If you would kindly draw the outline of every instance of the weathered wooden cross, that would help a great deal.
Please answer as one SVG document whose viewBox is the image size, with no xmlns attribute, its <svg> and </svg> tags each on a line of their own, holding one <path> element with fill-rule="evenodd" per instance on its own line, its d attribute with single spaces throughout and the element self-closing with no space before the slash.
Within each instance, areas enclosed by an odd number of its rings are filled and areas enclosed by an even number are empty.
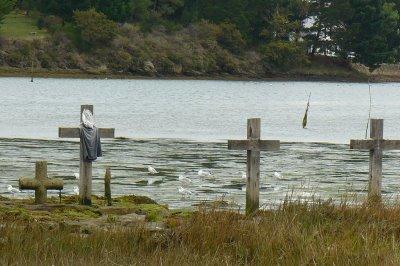
<svg viewBox="0 0 400 266">
<path fill-rule="evenodd" d="M 369 184 L 368 197 L 374 199 L 381 199 L 382 173 L 382 158 L 383 150 L 396 150 L 400 149 L 400 140 L 387 140 L 383 139 L 383 119 L 370 119 L 370 139 L 366 140 L 350 140 L 350 149 L 365 149 L 370 151 L 369 172 Z"/>
<path fill-rule="evenodd" d="M 87 162 L 83 160 L 83 147 L 81 142 L 80 144 L 80 163 L 79 186 L 79 196 L 81 204 L 87 205 L 91 205 L 92 180 L 92 162 Z M 80 138 L 80 131 L 79 127 L 70 128 L 61 127 L 59 130 L 59 138 Z M 115 138 L 115 128 L 98 128 L 100 136 L 100 138 Z M 93 113 L 93 105 L 82 105 L 80 114 L 81 114 L 80 118 L 82 123 L 82 113 L 85 110 L 89 110 Z"/>
<path fill-rule="evenodd" d="M 246 213 L 250 214 L 259 209 L 259 194 L 260 172 L 260 151 L 278 151 L 280 148 L 280 140 L 260 140 L 261 130 L 261 119 L 257 118 L 248 119 L 247 126 L 247 140 L 228 140 L 228 149 L 233 150 L 247 150 L 247 172 L 246 195 Z"/>
<path fill-rule="evenodd" d="M 62 190 L 63 188 L 63 184 L 64 184 L 62 179 L 55 179 L 57 178 L 51 179 L 47 178 L 47 161 L 38 161 L 36 163 L 35 174 L 35 178 L 31 178 L 21 177 L 19 180 L 19 188 L 22 190 L 35 190 L 35 204 L 43 204 L 46 202 L 47 194 L 47 189 Z"/>
</svg>

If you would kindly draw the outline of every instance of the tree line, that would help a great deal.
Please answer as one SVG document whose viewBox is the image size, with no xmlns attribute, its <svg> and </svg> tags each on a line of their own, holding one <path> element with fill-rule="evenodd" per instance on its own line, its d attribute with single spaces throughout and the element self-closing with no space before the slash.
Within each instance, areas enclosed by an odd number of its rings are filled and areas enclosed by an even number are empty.
<svg viewBox="0 0 400 266">
<path fill-rule="evenodd" d="M 39 20 L 42 26 L 54 27 L 60 24 L 65 32 L 69 33 L 71 38 L 81 42 L 85 48 L 106 42 L 115 35 L 114 24 L 133 23 L 139 26 L 142 32 L 150 32 L 155 28 L 162 27 L 171 32 L 175 32 L 191 25 L 206 21 L 219 26 L 219 42 L 233 53 L 239 54 L 245 49 L 255 49 L 264 55 L 271 67 L 287 68 L 305 61 L 309 55 L 333 55 L 346 60 L 362 63 L 373 70 L 383 63 L 395 63 L 399 61 L 400 30 L 399 25 L 400 0 L 232 0 L 68 0 L 19 0 L 14 4 L 20 9 L 41 13 Z M 14 0 L 0 0 L 0 10 L 9 3 Z"/>
</svg>

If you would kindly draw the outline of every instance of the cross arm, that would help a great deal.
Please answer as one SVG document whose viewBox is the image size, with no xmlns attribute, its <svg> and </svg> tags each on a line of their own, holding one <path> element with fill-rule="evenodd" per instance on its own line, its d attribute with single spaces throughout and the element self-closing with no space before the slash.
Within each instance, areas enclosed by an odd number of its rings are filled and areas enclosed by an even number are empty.
<svg viewBox="0 0 400 266">
<path fill-rule="evenodd" d="M 228 149 L 233 150 L 249 150 L 262 151 L 260 150 L 267 151 L 278 151 L 280 148 L 280 141 L 278 140 L 228 140 Z"/>
<path fill-rule="evenodd" d="M 48 179 L 38 179 L 22 177 L 19 180 L 19 187 L 21 190 L 34 189 L 39 188 L 42 184 L 46 189 L 50 189 L 59 190 L 63 189 L 64 184 L 63 180 L 58 178 Z"/>
<path fill-rule="evenodd" d="M 400 140 L 385 140 L 383 139 L 379 140 L 369 139 L 367 140 L 351 140 L 350 143 L 350 149 L 361 149 L 372 150 L 379 145 L 381 149 L 388 150 L 396 150 L 400 149 Z"/>
<path fill-rule="evenodd" d="M 59 128 L 59 137 L 62 138 L 79 138 L 80 136 L 79 128 L 69 128 L 65 127 L 63 128 Z M 115 129 L 113 128 L 98 128 L 100 134 L 100 138 L 114 138 L 115 136 Z"/>
</svg>

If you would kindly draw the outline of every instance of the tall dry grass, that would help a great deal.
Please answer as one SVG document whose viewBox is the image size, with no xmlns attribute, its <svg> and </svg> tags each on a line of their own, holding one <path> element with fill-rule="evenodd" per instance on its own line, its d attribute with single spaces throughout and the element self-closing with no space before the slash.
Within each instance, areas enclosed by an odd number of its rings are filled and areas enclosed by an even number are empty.
<svg viewBox="0 0 400 266">
<path fill-rule="evenodd" d="M 160 232 L 151 232 L 141 225 L 129 230 L 100 231 L 85 235 L 71 233 L 63 228 L 50 229 L 44 225 L 16 221 L 3 223 L 0 229 L 0 262 L 4 265 L 141 265 L 270 265 L 375 265 L 379 264 L 390 265 L 400 265 L 400 206 L 382 207 L 335 205 L 330 202 L 311 203 L 287 202 L 275 210 L 261 212 L 254 216 L 249 217 L 233 212 L 201 209 L 189 218 L 181 220 L 174 216 L 165 222 L 170 225 L 167 230 Z"/>
</svg>

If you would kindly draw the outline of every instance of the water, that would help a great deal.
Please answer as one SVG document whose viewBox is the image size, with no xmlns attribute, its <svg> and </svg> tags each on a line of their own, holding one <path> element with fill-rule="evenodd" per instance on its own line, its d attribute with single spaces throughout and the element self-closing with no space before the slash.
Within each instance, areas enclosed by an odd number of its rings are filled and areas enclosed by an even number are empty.
<svg viewBox="0 0 400 266">
<path fill-rule="evenodd" d="M 268 204 L 279 202 L 288 194 L 305 198 L 318 197 L 339 199 L 345 192 L 365 196 L 368 174 L 368 152 L 349 151 L 347 144 L 351 138 L 364 138 L 369 103 L 368 85 L 351 83 L 184 81 L 37 79 L 32 84 L 25 78 L 1 78 L 0 112 L 0 194 L 7 194 L 6 185 L 17 185 L 18 176 L 33 176 L 35 160 L 49 160 L 49 176 L 63 176 L 66 180 L 64 193 L 70 194 L 77 182 L 71 178 L 79 171 L 79 145 L 74 141 L 59 141 L 57 135 L 59 126 L 76 126 L 79 120 L 80 104 L 94 104 L 98 126 L 116 127 L 116 135 L 133 139 L 106 140 L 103 145 L 104 158 L 94 164 L 94 193 L 103 194 L 102 179 L 106 165 L 111 166 L 114 180 L 112 188 L 115 194 L 143 194 L 174 207 L 185 207 L 192 206 L 204 200 L 224 199 L 243 206 L 245 192 L 241 189 L 245 183 L 241 176 L 245 168 L 245 152 L 227 151 L 226 139 L 241 139 L 246 137 L 246 119 L 250 117 L 262 117 L 262 137 L 266 139 L 279 139 L 283 141 L 281 152 L 262 152 L 261 203 Z M 385 119 L 385 138 L 399 139 L 400 95 L 399 84 L 372 84 L 373 105 L 372 116 Z M 396 197 L 398 193 L 398 151 L 384 152 L 384 171 L 383 192 L 386 197 Z M 182 199 L 177 191 L 180 184 L 177 179 L 180 174 L 184 174 L 194 181 L 187 187 L 194 193 L 189 199 Z M 301 124 L 308 92 L 312 92 L 309 119 L 309 129 L 303 131 Z M 201 169 L 213 170 L 214 178 L 199 178 L 197 173 Z M 147 175 L 148 164 L 160 171 L 158 176 Z M 274 171 L 282 173 L 283 179 L 273 179 Z M 157 182 L 149 185 L 149 179 Z"/>
</svg>

